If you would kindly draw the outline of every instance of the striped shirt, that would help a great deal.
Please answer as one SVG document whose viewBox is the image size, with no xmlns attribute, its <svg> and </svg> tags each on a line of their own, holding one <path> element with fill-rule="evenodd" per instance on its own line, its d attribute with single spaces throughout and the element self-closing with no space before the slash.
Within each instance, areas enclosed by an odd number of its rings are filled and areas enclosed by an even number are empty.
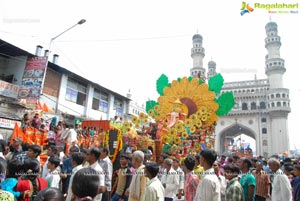
<svg viewBox="0 0 300 201">
<path fill-rule="evenodd" d="M 261 170 L 261 171 L 258 172 L 256 169 L 254 172 L 253 170 L 253 175 L 255 176 L 256 180 L 256 195 L 266 198 L 267 198 L 267 196 L 270 192 L 270 183 L 271 185 L 270 179 L 266 172 Z"/>
<path fill-rule="evenodd" d="M 244 195 L 243 189 L 241 185 L 238 180 L 238 177 L 235 177 L 228 182 L 225 193 L 226 201 L 243 201 L 245 200 Z"/>
</svg>

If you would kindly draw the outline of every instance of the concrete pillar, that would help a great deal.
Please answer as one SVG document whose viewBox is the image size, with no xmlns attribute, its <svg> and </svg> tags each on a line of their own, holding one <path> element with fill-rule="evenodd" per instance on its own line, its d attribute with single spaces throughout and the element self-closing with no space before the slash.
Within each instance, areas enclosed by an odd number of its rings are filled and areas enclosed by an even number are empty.
<svg viewBox="0 0 300 201">
<path fill-rule="evenodd" d="M 87 117 L 91 116 L 90 115 L 90 111 L 92 107 L 93 98 L 94 94 L 94 89 L 91 84 L 88 84 L 87 89 L 86 102 L 85 107 L 85 111 L 84 115 Z"/>
<path fill-rule="evenodd" d="M 58 98 L 56 105 L 56 109 L 55 113 L 57 114 L 60 107 L 60 104 L 64 102 L 66 93 L 68 78 L 68 76 L 64 74 L 62 74 L 61 79 L 59 91 L 59 95 Z"/>
<path fill-rule="evenodd" d="M 108 96 L 108 118 L 106 119 L 110 120 L 110 119 L 115 117 L 116 111 L 114 107 L 114 98 L 113 94 L 110 93 Z"/>
</svg>

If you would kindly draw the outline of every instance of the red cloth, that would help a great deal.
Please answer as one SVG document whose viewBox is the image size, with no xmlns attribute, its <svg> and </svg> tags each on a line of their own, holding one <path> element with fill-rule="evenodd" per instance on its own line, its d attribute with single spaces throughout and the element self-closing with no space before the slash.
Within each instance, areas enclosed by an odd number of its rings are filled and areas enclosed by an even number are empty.
<svg viewBox="0 0 300 201">
<path fill-rule="evenodd" d="M 16 187 L 16 191 L 19 192 L 23 192 L 29 190 L 30 190 L 31 184 L 30 180 L 26 180 L 28 179 L 24 180 L 19 180 Z M 39 188 L 38 191 L 40 191 L 48 187 L 48 182 L 43 178 L 37 178 L 39 184 Z M 30 197 L 25 197 L 27 198 L 20 198 L 17 200 L 22 201 L 30 201 Z"/>
</svg>

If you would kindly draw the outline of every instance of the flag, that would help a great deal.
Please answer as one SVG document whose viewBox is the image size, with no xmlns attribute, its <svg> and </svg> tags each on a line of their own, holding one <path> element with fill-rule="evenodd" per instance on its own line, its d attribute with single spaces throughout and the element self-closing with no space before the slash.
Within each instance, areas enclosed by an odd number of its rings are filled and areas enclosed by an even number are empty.
<svg viewBox="0 0 300 201">
<path fill-rule="evenodd" d="M 11 137 L 10 144 L 13 144 L 13 140 L 17 138 L 21 138 L 23 142 L 24 140 L 24 135 L 21 128 L 19 127 L 17 123 L 15 123 L 15 124 L 12 136 Z"/>
<path fill-rule="evenodd" d="M 44 103 L 42 107 L 42 110 L 47 113 L 52 113 L 52 111 L 53 110 L 49 109 L 49 107 Z"/>
<path fill-rule="evenodd" d="M 35 109 L 38 110 L 42 110 L 43 108 L 39 100 L 37 100 L 36 107 Z"/>
</svg>

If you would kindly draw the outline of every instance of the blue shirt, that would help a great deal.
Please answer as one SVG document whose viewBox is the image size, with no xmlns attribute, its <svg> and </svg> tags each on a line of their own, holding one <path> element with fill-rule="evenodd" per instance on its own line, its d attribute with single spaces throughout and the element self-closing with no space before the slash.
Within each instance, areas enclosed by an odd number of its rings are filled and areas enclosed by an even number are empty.
<svg viewBox="0 0 300 201">
<path fill-rule="evenodd" d="M 66 182 L 66 186 L 67 188 L 65 189 L 68 189 L 68 187 L 71 176 L 73 168 L 72 163 L 70 157 L 69 157 L 63 161 L 62 172 L 66 174 L 67 174 Z"/>
<path fill-rule="evenodd" d="M 298 177 L 296 177 L 292 180 L 291 185 L 292 183 L 293 193 L 294 201 L 300 201 L 300 178 Z"/>
</svg>

